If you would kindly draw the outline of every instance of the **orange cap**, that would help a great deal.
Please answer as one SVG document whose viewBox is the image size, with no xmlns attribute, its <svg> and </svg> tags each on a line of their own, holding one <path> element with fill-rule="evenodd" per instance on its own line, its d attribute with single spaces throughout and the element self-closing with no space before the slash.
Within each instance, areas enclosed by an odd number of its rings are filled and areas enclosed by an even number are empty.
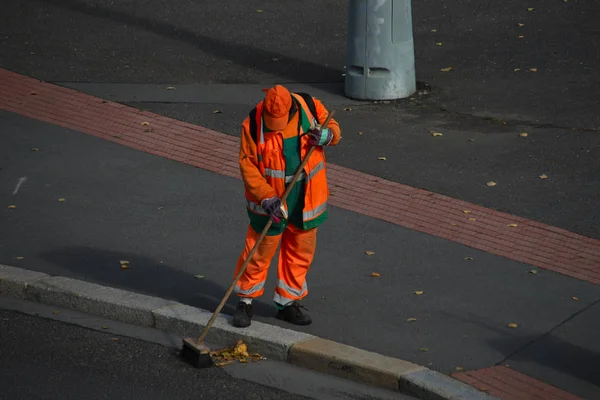
<svg viewBox="0 0 600 400">
<path fill-rule="evenodd" d="M 288 125 L 289 117 L 289 112 L 292 106 L 292 100 L 291 93 L 284 87 L 280 85 L 276 85 L 267 91 L 263 105 L 263 116 L 265 124 L 270 130 L 281 131 Z"/>
</svg>

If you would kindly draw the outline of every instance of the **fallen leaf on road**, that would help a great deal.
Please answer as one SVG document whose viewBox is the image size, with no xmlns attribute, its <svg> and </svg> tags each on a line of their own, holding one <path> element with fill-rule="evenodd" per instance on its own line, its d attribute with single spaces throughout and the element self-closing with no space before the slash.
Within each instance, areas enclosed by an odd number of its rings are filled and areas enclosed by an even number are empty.
<svg viewBox="0 0 600 400">
<path fill-rule="evenodd" d="M 58 311 L 54 311 L 53 314 L 57 315 L 61 313 L 61 312 L 57 310 Z"/>
<path fill-rule="evenodd" d="M 10 209 L 14 209 L 17 207 L 14 205 L 9 205 L 8 208 Z"/>
<path fill-rule="evenodd" d="M 468 218 L 469 221 L 476 221 L 476 219 L 474 218 Z"/>
<path fill-rule="evenodd" d="M 529 274 L 535 274 L 533 275 L 537 274 L 537 270 L 533 269 L 527 272 L 531 273 Z"/>
<path fill-rule="evenodd" d="M 442 46 L 443 44 L 443 42 L 439 42 L 435 44 L 438 46 Z"/>
<path fill-rule="evenodd" d="M 108 326 L 102 326 L 102 329 L 108 329 Z"/>
<path fill-rule="evenodd" d="M 521 23 L 518 23 L 518 26 L 522 27 L 526 24 Z"/>
<path fill-rule="evenodd" d="M 21 260 L 25 258 L 22 256 L 18 256 L 14 258 L 17 260 Z"/>
<path fill-rule="evenodd" d="M 205 277 L 202 275 L 194 275 L 194 278 L 198 279 L 202 279 Z"/>
<path fill-rule="evenodd" d="M 376 272 L 372 272 L 371 275 L 373 277 L 381 277 L 381 274 Z"/>
<path fill-rule="evenodd" d="M 264 357 L 257 353 L 248 353 L 248 349 L 246 344 L 242 340 L 238 340 L 234 347 L 222 349 L 217 351 L 213 351 L 209 354 L 215 359 L 215 366 L 222 366 L 227 365 L 236 360 L 242 363 L 247 363 L 250 361 L 255 361 L 264 360 Z"/>
<path fill-rule="evenodd" d="M 257 13 L 261 13 L 264 11 L 260 9 L 259 9 L 255 11 L 259 12 Z"/>
<path fill-rule="evenodd" d="M 465 260 L 469 261 L 473 260 L 473 257 L 465 257 Z"/>
<path fill-rule="evenodd" d="M 454 69 L 453 67 L 446 67 L 448 68 L 443 68 L 439 70 L 442 72 L 448 72 Z"/>
<path fill-rule="evenodd" d="M 522 133 L 520 133 L 519 136 L 522 137 L 527 137 L 528 135 L 528 133 L 524 132 Z"/>
<path fill-rule="evenodd" d="M 119 341 L 119 338 L 113 338 L 110 340 L 115 341 Z"/>
<path fill-rule="evenodd" d="M 129 264 L 129 261 L 123 260 L 122 261 L 121 259 L 120 264 Z"/>
<path fill-rule="evenodd" d="M 129 268 L 128 265 L 124 264 L 122 264 L 121 267 L 121 269 L 128 269 Z"/>
<path fill-rule="evenodd" d="M 387 160 L 386 157 L 378 157 L 378 160 L 383 160 L 383 161 Z"/>
<path fill-rule="evenodd" d="M 537 72 L 537 68 L 530 68 L 529 71 L 533 72 Z"/>
<path fill-rule="evenodd" d="M 366 251 L 365 254 L 371 256 L 369 255 L 373 255 L 376 253 L 372 251 Z"/>
<path fill-rule="evenodd" d="M 405 321 L 410 322 L 418 321 L 417 320 L 417 318 L 409 318 Z"/>
<path fill-rule="evenodd" d="M 457 371 L 460 371 L 464 369 L 463 367 L 458 366 L 454 369 Z"/>
<path fill-rule="evenodd" d="M 248 357 L 249 355 L 247 351 L 247 346 L 243 341 L 239 340 L 238 341 L 233 351 L 233 355 L 235 356 L 239 356 Z"/>
<path fill-rule="evenodd" d="M 431 29 L 431 32 L 437 32 L 437 29 Z"/>
<path fill-rule="evenodd" d="M 60 202 L 64 202 L 67 200 L 64 198 L 59 198 L 58 201 Z"/>
<path fill-rule="evenodd" d="M 517 37 L 520 39 L 523 39 L 524 37 L 525 36 L 521 35 Z"/>
<path fill-rule="evenodd" d="M 538 177 L 541 179 L 546 179 L 549 177 L 545 174 L 543 174 Z"/>
<path fill-rule="evenodd" d="M 469 210 L 463 210 L 463 213 L 467 214 L 472 212 Z"/>
<path fill-rule="evenodd" d="M 429 349 L 425 347 L 422 347 L 418 349 L 420 352 L 428 352 Z"/>
<path fill-rule="evenodd" d="M 528 8 L 527 10 L 530 12 L 535 10 L 535 8 Z"/>
<path fill-rule="evenodd" d="M 509 322 L 508 327 L 512 328 L 516 328 L 519 326 L 515 323 L 510 323 Z"/>
<path fill-rule="evenodd" d="M 147 126 L 150 124 L 147 122 L 142 122 L 141 125 L 143 126 Z"/>
<path fill-rule="evenodd" d="M 516 68 L 515 67 L 514 72 L 520 71 L 522 69 L 518 68 Z"/>
<path fill-rule="evenodd" d="M 176 88 L 172 86 L 170 86 L 165 89 L 167 90 L 176 90 Z"/>
<path fill-rule="evenodd" d="M 357 135 L 361 135 L 365 134 L 361 131 L 357 133 L 359 134 Z"/>
<path fill-rule="evenodd" d="M 431 132 L 432 136 L 436 137 L 443 136 L 443 134 L 439 132 L 433 131 Z"/>
<path fill-rule="evenodd" d="M 514 223 L 511 223 L 506 225 L 509 227 L 517 227 L 518 225 Z"/>
<path fill-rule="evenodd" d="M 457 224 L 455 223 L 451 223 L 451 226 L 457 226 Z"/>
<path fill-rule="evenodd" d="M 494 181 L 489 181 L 491 182 L 487 182 L 487 186 L 489 187 L 493 187 L 497 185 Z"/>
<path fill-rule="evenodd" d="M 36 152 L 40 150 L 37 148 L 30 148 L 32 149 L 30 150 Z"/>
<path fill-rule="evenodd" d="M 414 294 L 419 295 L 425 294 L 424 293 L 424 291 L 415 291 Z"/>
<path fill-rule="evenodd" d="M 212 112 L 215 114 L 217 114 L 222 113 L 222 110 L 218 109 L 217 109 Z"/>
<path fill-rule="evenodd" d="M 573 300 L 579 300 L 579 298 L 577 297 L 572 297 Z"/>
</svg>

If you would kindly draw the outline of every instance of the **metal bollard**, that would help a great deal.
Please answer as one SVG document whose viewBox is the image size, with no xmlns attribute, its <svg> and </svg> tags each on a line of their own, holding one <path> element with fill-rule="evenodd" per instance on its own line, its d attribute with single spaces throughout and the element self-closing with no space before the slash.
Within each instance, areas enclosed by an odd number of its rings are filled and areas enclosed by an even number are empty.
<svg viewBox="0 0 600 400">
<path fill-rule="evenodd" d="M 345 84 L 345 93 L 347 97 L 355 99 L 376 100 L 390 100 L 410 97 L 416 90 L 416 85 L 412 23 L 412 15 L 411 0 L 350 0 L 349 9 L 347 53 Z"/>
</svg>

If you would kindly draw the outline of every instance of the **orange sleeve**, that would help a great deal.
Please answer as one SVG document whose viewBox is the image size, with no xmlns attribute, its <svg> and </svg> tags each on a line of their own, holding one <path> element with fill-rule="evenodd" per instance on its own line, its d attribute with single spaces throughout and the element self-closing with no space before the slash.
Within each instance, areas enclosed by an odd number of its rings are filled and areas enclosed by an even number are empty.
<svg viewBox="0 0 600 400">
<path fill-rule="evenodd" d="M 332 117 L 328 124 L 328 128 L 333 132 L 333 138 L 329 145 L 330 146 L 334 146 L 338 144 L 341 138 L 341 129 L 338 122 Z M 323 123 L 329 114 L 327 110 L 320 100 L 314 98 L 315 107 L 317 112 L 317 119 L 319 123 Z"/>
<path fill-rule="evenodd" d="M 249 117 L 247 117 L 242 124 L 242 130 L 240 146 L 239 160 L 239 164 L 243 182 L 245 187 L 255 199 L 256 201 L 260 202 L 266 198 L 276 196 L 276 192 L 267 182 L 260 172 L 258 165 L 257 146 L 250 134 Z"/>
</svg>

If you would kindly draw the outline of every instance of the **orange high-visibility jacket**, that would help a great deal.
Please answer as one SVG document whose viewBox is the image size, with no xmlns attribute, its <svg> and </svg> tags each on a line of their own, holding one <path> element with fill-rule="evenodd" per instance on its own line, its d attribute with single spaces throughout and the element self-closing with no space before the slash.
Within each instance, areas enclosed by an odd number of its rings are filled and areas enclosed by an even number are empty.
<svg viewBox="0 0 600 400">
<path fill-rule="evenodd" d="M 267 215 L 260 205 L 263 199 L 275 196 L 281 197 L 285 193 L 286 185 L 294 176 L 285 176 L 285 161 L 283 155 L 283 137 L 281 132 L 263 132 L 262 114 L 263 102 L 261 101 L 256 108 L 257 139 L 252 137 L 250 131 L 250 119 L 249 115 L 243 122 L 239 158 L 240 169 L 245 188 L 245 195 L 247 202 L 247 207 L 254 213 L 261 215 Z M 303 215 L 303 220 L 308 226 L 326 211 L 329 192 L 325 171 L 326 163 L 324 151 L 321 146 L 317 146 L 304 168 L 304 178 L 306 182 Z M 323 124 L 329 113 L 324 106 L 318 99 L 314 99 L 317 116 L 313 116 L 306 103 L 300 95 L 292 94 L 294 99 L 311 121 L 315 122 L 315 117 L 319 124 Z M 341 131 L 338 123 L 332 118 L 327 126 L 333 132 L 333 138 L 330 145 L 336 145 L 341 137 Z M 308 140 L 308 135 L 302 135 L 301 140 L 301 158 L 304 159 L 310 147 Z M 309 129 L 301 125 L 300 135 Z M 302 115 L 299 109 L 297 115 Z"/>
</svg>

